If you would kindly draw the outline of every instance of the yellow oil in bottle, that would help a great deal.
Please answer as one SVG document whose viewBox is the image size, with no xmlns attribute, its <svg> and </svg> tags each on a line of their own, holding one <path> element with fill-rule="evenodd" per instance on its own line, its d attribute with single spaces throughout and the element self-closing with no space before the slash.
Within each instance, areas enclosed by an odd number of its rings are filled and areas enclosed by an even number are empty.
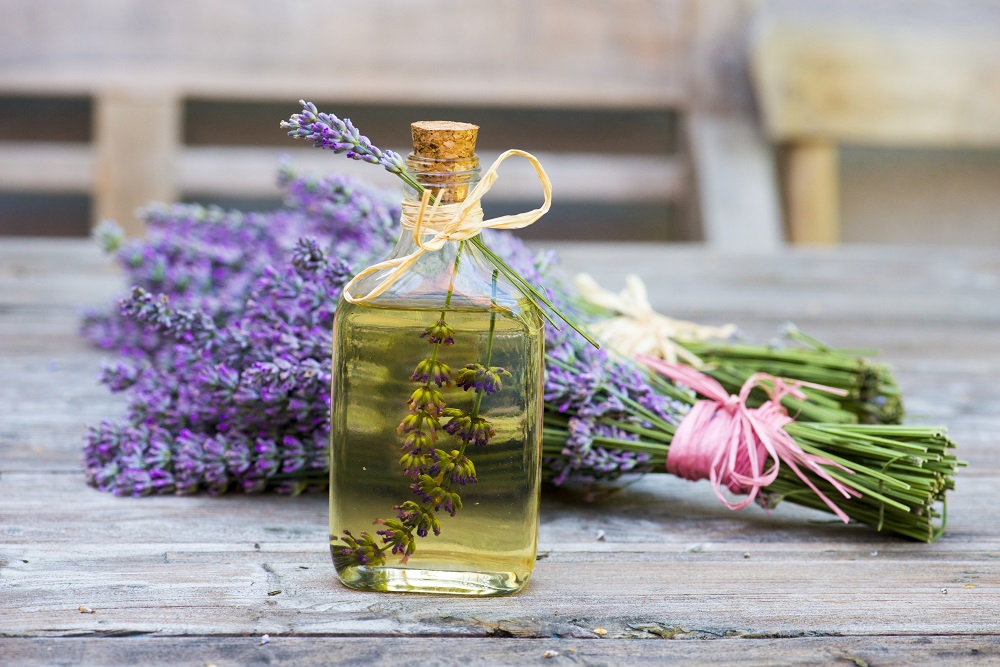
<svg viewBox="0 0 1000 667">
<path fill-rule="evenodd" d="M 342 302 L 338 310 L 334 341 L 334 390 L 332 410 L 330 521 L 331 551 L 340 580 L 350 588 L 377 591 L 404 591 L 477 595 L 500 595 L 518 591 L 530 577 L 536 557 L 541 421 L 542 330 L 535 312 L 514 316 L 507 310 L 463 310 L 460 303 L 447 311 L 377 307 Z M 502 390 L 482 395 L 477 414 L 488 420 L 495 432 L 486 445 L 468 443 L 463 451 L 475 466 L 475 481 L 450 486 L 460 497 L 462 507 L 452 516 L 443 508 L 433 514 L 440 522 L 440 533 L 415 538 L 415 551 L 405 559 L 385 549 L 384 562 L 361 563 L 343 556 L 343 531 L 375 537 L 382 524 L 375 522 L 396 517 L 394 508 L 405 501 L 424 502 L 411 487 L 414 482 L 401 463 L 403 437 L 396 430 L 409 413 L 407 401 L 420 383 L 409 379 L 419 363 L 437 347 L 436 359 L 450 366 L 453 373 L 473 362 L 506 369 L 511 375 L 503 378 Z M 439 388 L 446 406 L 469 412 L 475 408 L 476 392 L 453 385 Z M 433 346 L 423 334 L 442 316 L 454 333 L 454 344 Z M 461 438 L 438 430 L 434 447 L 448 452 L 462 448 Z"/>
</svg>

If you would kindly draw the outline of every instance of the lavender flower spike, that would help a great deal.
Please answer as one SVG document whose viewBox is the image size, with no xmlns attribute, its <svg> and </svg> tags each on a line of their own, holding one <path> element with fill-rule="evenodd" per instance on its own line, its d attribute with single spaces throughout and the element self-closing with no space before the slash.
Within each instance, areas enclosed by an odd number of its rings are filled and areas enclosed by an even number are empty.
<svg viewBox="0 0 1000 667">
<path fill-rule="evenodd" d="M 292 115 L 288 121 L 281 121 L 280 127 L 289 130 L 288 135 L 293 138 L 311 140 L 316 147 L 330 149 L 337 153 L 346 153 L 347 157 L 373 164 L 380 164 L 390 173 L 401 175 L 405 173 L 406 166 L 402 156 L 390 150 L 383 151 L 376 146 L 354 126 L 350 119 L 341 119 L 334 115 L 319 112 L 313 103 L 300 100 L 303 109 L 302 113 Z"/>
</svg>

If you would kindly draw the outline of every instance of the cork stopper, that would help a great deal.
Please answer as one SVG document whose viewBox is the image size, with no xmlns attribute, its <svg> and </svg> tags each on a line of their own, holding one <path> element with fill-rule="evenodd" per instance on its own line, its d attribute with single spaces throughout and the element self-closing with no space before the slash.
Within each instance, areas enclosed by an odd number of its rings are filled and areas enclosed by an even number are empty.
<svg viewBox="0 0 1000 667">
<path fill-rule="evenodd" d="M 420 121 L 410 124 L 414 151 L 408 156 L 407 165 L 422 185 L 431 189 L 433 195 L 445 203 L 463 202 L 471 188 L 479 179 L 479 160 L 475 152 L 478 126 L 468 123 L 449 121 Z"/>
<path fill-rule="evenodd" d="M 476 140 L 479 127 L 473 124 L 450 121 L 419 121 L 411 124 L 411 131 L 413 143 L 414 154 L 421 157 L 445 160 L 471 158 L 475 153 Z"/>
</svg>

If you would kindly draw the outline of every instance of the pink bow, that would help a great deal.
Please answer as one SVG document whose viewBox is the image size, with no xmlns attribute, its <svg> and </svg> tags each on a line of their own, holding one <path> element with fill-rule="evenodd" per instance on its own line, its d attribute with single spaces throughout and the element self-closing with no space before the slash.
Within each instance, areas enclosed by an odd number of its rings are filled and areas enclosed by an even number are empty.
<svg viewBox="0 0 1000 667">
<path fill-rule="evenodd" d="M 752 503 L 759 491 L 776 480 L 781 463 L 788 465 L 845 524 L 850 518 L 812 483 L 800 468 L 806 468 L 828 482 L 846 498 L 862 496 L 859 492 L 834 479 L 820 466 L 833 466 L 849 472 L 847 468 L 828 459 L 805 452 L 783 428 L 793 420 L 779 403 L 787 395 L 806 400 L 800 387 L 807 386 L 840 395 L 846 395 L 844 390 L 757 373 L 747 379 L 738 395 L 729 395 L 718 381 L 692 368 L 641 355 L 636 358 L 654 370 L 703 396 L 707 400 L 698 400 L 680 424 L 672 440 L 666 463 L 668 472 L 692 481 L 708 478 L 721 502 L 731 510 L 739 510 Z M 746 401 L 752 389 L 759 386 L 768 393 L 770 399 L 758 408 L 747 408 Z M 737 504 L 730 503 L 722 493 L 721 485 L 738 494 L 747 494 L 748 498 Z M 773 462 L 770 468 L 763 470 L 768 455 Z"/>
</svg>

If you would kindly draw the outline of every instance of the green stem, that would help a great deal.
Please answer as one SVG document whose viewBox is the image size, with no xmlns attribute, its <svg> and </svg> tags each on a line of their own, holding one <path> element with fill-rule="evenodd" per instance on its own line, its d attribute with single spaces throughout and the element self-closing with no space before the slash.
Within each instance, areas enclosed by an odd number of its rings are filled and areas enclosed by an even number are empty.
<svg viewBox="0 0 1000 667">
<path fill-rule="evenodd" d="M 484 365 L 488 370 L 491 364 L 493 347 L 495 335 L 497 286 L 498 270 L 495 269 L 492 275 L 491 306 L 490 324 Z M 477 390 L 474 402 L 470 416 L 473 421 L 478 418 L 483 398 L 485 394 L 485 390 Z M 459 451 L 463 456 L 468 445 L 468 441 L 463 442 Z"/>
<path fill-rule="evenodd" d="M 456 255 L 443 308 L 441 312 L 440 320 L 444 322 L 454 291 L 454 286 L 457 275 L 458 269 L 464 246 L 464 241 L 459 243 L 456 253 Z M 431 358 L 432 362 L 436 361 L 438 352 L 440 348 L 440 343 L 436 343 L 433 348 Z"/>
<path fill-rule="evenodd" d="M 449 307 L 453 295 L 455 279 L 456 278 L 460 261 L 464 248 L 465 241 L 461 241 L 458 245 L 455 259 L 447 293 L 446 296 L 444 306 L 441 314 L 441 318 L 444 318 Z"/>
</svg>

